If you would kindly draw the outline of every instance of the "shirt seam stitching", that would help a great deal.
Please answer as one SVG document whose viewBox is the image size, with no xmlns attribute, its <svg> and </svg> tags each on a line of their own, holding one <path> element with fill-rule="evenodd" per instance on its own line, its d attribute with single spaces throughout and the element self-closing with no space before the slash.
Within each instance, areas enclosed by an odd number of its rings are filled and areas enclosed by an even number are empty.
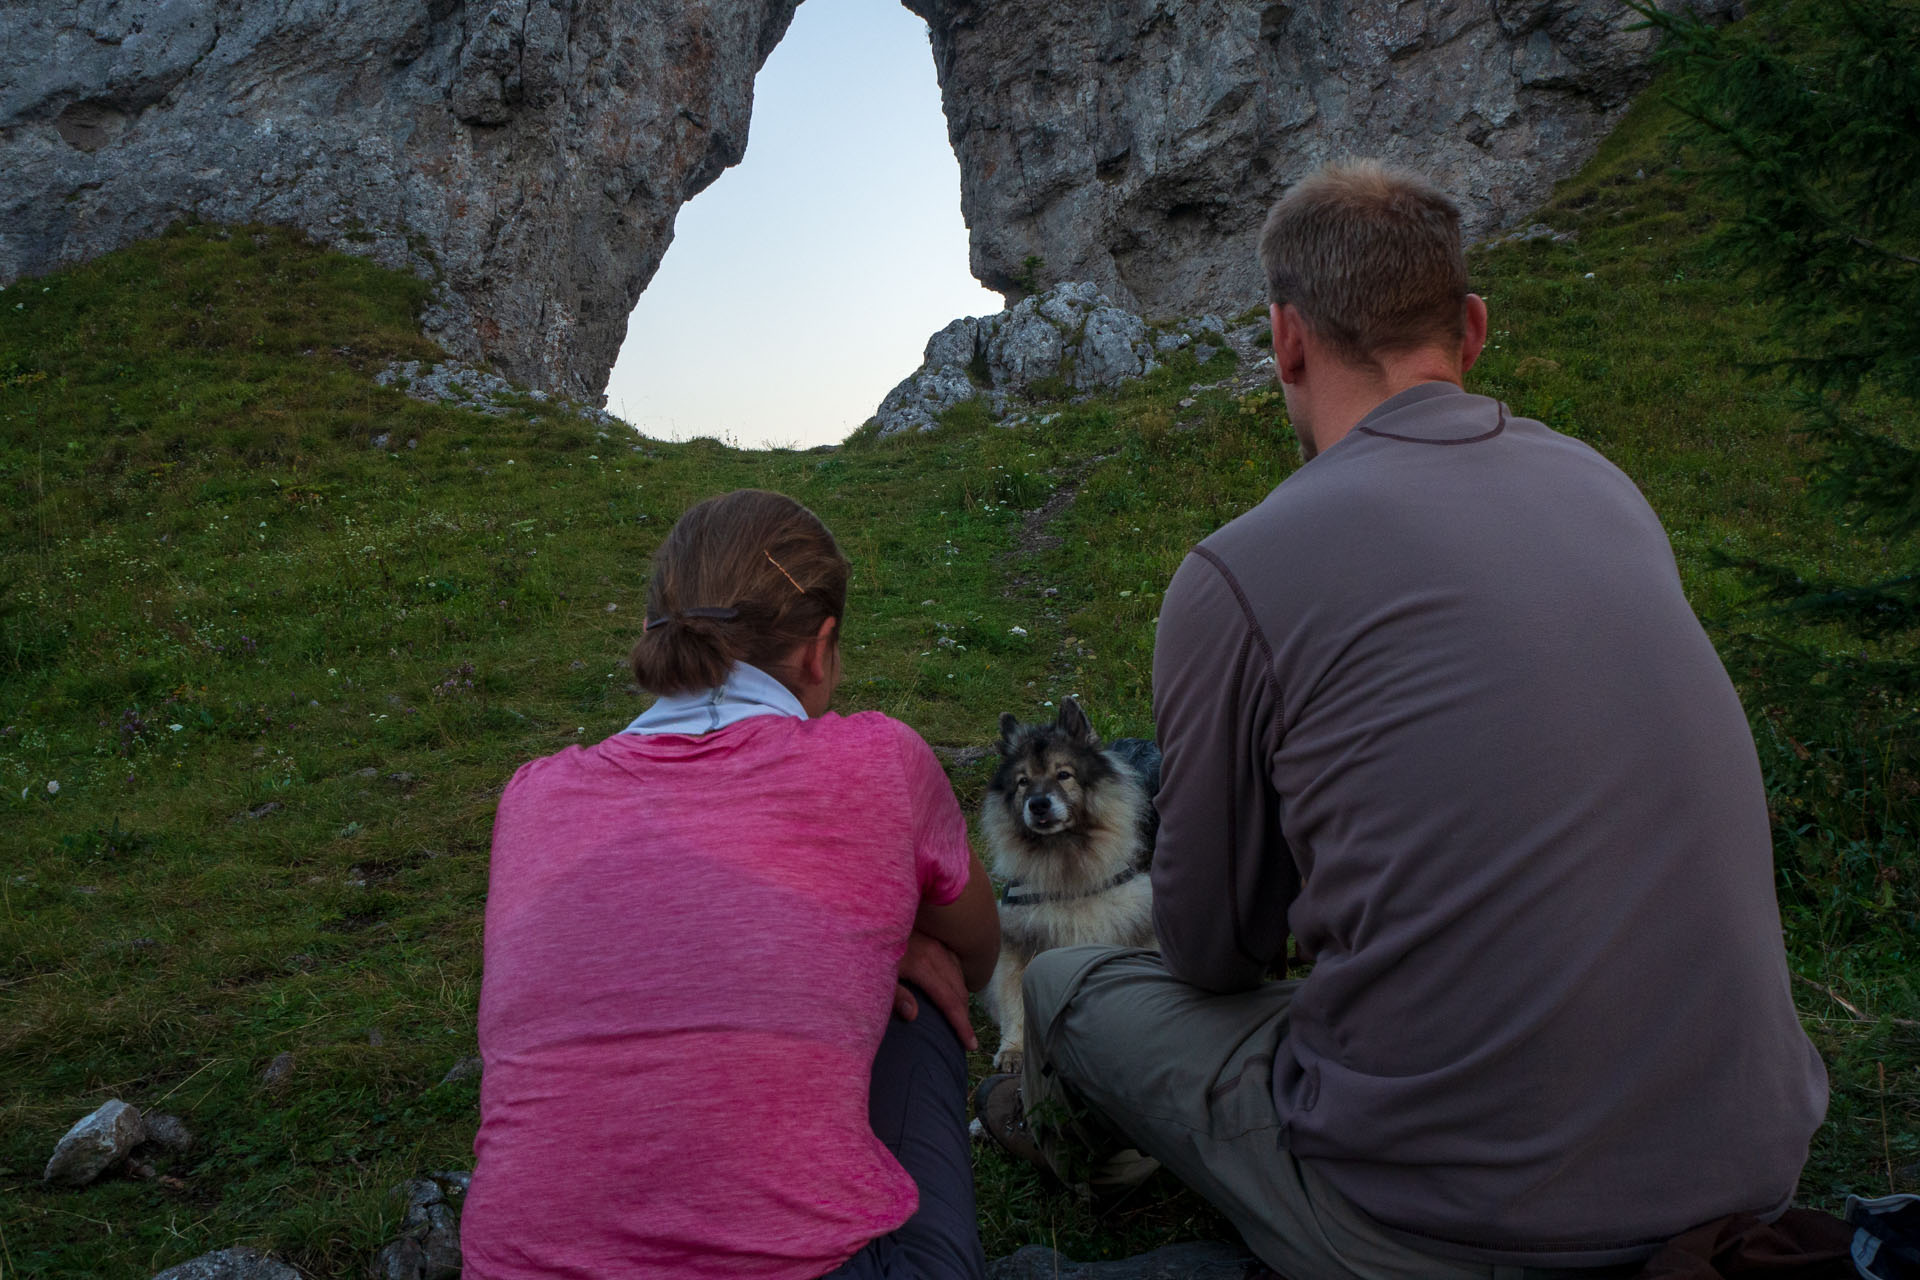
<svg viewBox="0 0 1920 1280">
<path fill-rule="evenodd" d="M 1358 432 L 1377 438 L 1409 443 L 1440 446 L 1466 445 L 1488 441 L 1502 434 L 1507 423 L 1505 405 L 1496 402 L 1497 418 L 1496 425 L 1490 430 L 1476 436 L 1454 439 L 1429 439 L 1385 432 L 1372 427 L 1359 426 L 1354 429 Z"/>
<path fill-rule="evenodd" d="M 1256 619 L 1248 596 L 1218 554 L 1202 544 L 1194 548 L 1194 554 L 1202 558 L 1217 571 L 1234 597 L 1248 626 L 1250 638 L 1258 645 L 1263 661 L 1263 680 L 1275 695 L 1275 705 L 1280 717 L 1280 726 L 1283 732 L 1286 726 L 1284 708 L 1280 702 L 1273 674 L 1274 657 L 1272 649 Z"/>
</svg>

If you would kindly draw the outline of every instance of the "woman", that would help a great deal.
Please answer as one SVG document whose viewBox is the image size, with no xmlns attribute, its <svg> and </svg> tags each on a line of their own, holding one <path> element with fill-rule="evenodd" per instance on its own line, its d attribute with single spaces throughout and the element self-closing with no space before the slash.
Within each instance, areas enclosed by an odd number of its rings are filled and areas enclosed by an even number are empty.
<svg viewBox="0 0 1920 1280">
<path fill-rule="evenodd" d="M 703 502 L 682 516 L 655 555 L 645 625 L 631 657 L 636 681 L 660 699 L 620 735 L 524 765 L 502 794 L 493 840 L 479 1027 L 484 1069 L 476 1172 L 462 1221 L 468 1280 L 647 1277 L 977 1276 L 982 1270 L 965 1127 L 965 1065 L 958 1035 L 941 1017 L 889 1018 L 897 967 L 916 929 L 952 950 L 972 991 L 986 984 L 998 949 L 998 927 L 986 874 L 967 844 L 964 818 L 931 750 L 911 729 L 878 713 L 831 715 L 849 565 L 814 514 L 785 496 L 748 489 Z"/>
</svg>

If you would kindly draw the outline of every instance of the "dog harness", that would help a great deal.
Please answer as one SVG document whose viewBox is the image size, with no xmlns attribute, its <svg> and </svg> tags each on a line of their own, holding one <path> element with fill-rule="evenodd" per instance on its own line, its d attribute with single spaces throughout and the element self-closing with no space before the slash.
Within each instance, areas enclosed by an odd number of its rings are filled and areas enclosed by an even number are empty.
<svg viewBox="0 0 1920 1280">
<path fill-rule="evenodd" d="M 1130 867 L 1096 887 L 1078 893 L 1040 893 L 1022 892 L 1022 882 L 1010 881 L 1004 886 L 999 902 L 1006 906 L 1020 906 L 1079 900 L 1098 895 L 1129 881 L 1140 874 L 1140 867 Z"/>
</svg>

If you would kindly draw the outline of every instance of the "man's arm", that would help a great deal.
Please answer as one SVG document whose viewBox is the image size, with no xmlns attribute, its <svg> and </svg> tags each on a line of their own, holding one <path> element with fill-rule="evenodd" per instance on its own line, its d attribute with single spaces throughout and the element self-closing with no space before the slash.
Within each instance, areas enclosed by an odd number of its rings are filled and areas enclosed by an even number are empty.
<svg viewBox="0 0 1920 1280">
<path fill-rule="evenodd" d="M 1281 720 L 1270 655 L 1232 582 L 1206 552 L 1195 552 L 1179 568 L 1163 601 L 1154 656 L 1154 712 L 1164 764 L 1156 805 L 1160 822 L 1152 868 L 1155 926 L 1165 964 L 1175 977 L 1213 991 L 1234 991 L 1256 986 L 1286 946 L 1286 911 L 1298 889 L 1298 873 L 1280 829 L 1280 808 L 1269 779 L 1268 752 L 1280 737 Z"/>
</svg>

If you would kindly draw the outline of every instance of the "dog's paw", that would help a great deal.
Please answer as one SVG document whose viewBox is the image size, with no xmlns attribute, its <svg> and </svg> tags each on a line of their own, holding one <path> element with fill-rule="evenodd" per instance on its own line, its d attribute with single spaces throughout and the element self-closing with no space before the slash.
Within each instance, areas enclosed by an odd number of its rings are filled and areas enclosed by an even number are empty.
<svg viewBox="0 0 1920 1280">
<path fill-rule="evenodd" d="M 1002 1044 L 994 1059 L 995 1072 L 1017 1074 L 1023 1070 L 1024 1056 L 1023 1044 Z"/>
</svg>

